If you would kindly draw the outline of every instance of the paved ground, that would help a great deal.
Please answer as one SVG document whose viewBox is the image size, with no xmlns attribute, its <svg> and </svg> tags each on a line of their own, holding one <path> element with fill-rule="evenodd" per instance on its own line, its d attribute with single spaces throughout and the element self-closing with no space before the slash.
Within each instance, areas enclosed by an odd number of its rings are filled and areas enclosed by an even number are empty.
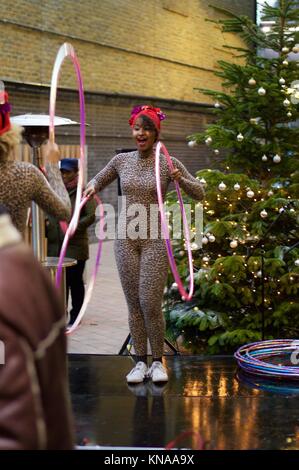
<svg viewBox="0 0 299 470">
<path fill-rule="evenodd" d="M 81 325 L 68 339 L 68 352 L 73 353 L 106 354 L 117 354 L 128 334 L 127 308 L 117 271 L 114 255 L 113 246 L 114 241 L 107 241 L 103 243 L 103 249 L 101 263 L 92 297 Z M 97 244 L 90 244 L 90 259 L 87 264 L 86 277 L 88 281 L 91 269 L 93 269 L 97 248 Z"/>
</svg>

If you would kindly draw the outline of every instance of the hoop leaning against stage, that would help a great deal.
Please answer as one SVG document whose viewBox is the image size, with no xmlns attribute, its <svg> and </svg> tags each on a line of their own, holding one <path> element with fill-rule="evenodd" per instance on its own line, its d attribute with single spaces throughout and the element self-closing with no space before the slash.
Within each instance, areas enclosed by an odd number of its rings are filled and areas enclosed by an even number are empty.
<svg viewBox="0 0 299 470">
<path fill-rule="evenodd" d="M 75 206 L 73 215 L 65 235 L 60 254 L 56 276 L 56 286 L 59 287 L 61 278 L 62 266 L 66 251 L 69 239 L 75 232 L 77 227 L 81 209 L 89 198 L 86 197 L 81 200 L 83 187 L 84 175 L 85 149 L 85 104 L 83 86 L 83 82 L 81 74 L 79 62 L 72 45 L 68 43 L 64 43 L 60 48 L 57 54 L 52 73 L 50 97 L 49 112 L 50 117 L 49 134 L 49 140 L 55 142 L 55 133 L 54 122 L 58 80 L 61 67 L 64 60 L 68 57 L 72 60 L 76 74 L 79 94 L 80 114 L 80 148 L 79 171 L 78 184 L 77 189 Z M 67 334 L 73 332 L 77 327 L 82 319 L 91 296 L 100 262 L 103 238 L 104 216 L 104 211 L 102 203 L 98 196 L 94 196 L 100 208 L 100 234 L 95 266 L 89 282 L 83 304 L 79 313 L 74 323 L 71 328 L 67 330 Z"/>
</svg>

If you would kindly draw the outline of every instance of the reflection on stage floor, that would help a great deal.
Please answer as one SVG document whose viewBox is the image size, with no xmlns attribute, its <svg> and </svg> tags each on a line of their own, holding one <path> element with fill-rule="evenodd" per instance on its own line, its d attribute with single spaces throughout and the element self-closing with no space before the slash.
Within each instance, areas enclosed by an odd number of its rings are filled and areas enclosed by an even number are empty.
<svg viewBox="0 0 299 470">
<path fill-rule="evenodd" d="M 210 357 L 190 356 L 166 356 L 166 362 L 170 372 L 169 382 L 165 386 L 154 385 L 150 380 L 136 386 L 128 386 L 125 380 L 125 376 L 134 364 L 129 356 L 69 355 L 70 383 L 73 407 L 76 423 L 77 445 L 123 446 L 134 447 L 163 447 L 185 431 L 193 431 L 194 435 L 179 443 L 181 447 L 195 449 L 199 434 L 204 441 L 207 449 L 299 449 L 299 382 L 288 384 L 276 382 L 272 383 L 238 374 L 235 360 L 230 356 L 214 356 Z"/>
</svg>

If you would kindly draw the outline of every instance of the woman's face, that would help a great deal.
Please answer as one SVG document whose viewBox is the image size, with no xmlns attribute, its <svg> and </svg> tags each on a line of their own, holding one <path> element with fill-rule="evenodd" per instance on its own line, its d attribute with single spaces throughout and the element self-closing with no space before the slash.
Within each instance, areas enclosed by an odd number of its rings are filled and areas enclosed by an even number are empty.
<svg viewBox="0 0 299 470">
<path fill-rule="evenodd" d="M 142 153 L 146 152 L 152 149 L 157 137 L 157 131 L 151 129 L 149 125 L 140 118 L 138 118 L 135 123 L 132 129 L 132 134 L 136 144 L 138 150 Z"/>
</svg>

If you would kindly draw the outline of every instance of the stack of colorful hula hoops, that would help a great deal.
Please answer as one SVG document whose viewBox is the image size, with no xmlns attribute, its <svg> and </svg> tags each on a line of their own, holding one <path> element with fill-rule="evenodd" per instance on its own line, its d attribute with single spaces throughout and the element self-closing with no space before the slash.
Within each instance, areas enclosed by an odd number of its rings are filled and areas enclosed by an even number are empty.
<svg viewBox="0 0 299 470">
<path fill-rule="evenodd" d="M 275 339 L 248 344 L 240 347 L 234 355 L 240 367 L 247 373 L 270 378 L 274 378 L 286 380 L 299 380 L 299 340 L 289 339 Z"/>
</svg>

